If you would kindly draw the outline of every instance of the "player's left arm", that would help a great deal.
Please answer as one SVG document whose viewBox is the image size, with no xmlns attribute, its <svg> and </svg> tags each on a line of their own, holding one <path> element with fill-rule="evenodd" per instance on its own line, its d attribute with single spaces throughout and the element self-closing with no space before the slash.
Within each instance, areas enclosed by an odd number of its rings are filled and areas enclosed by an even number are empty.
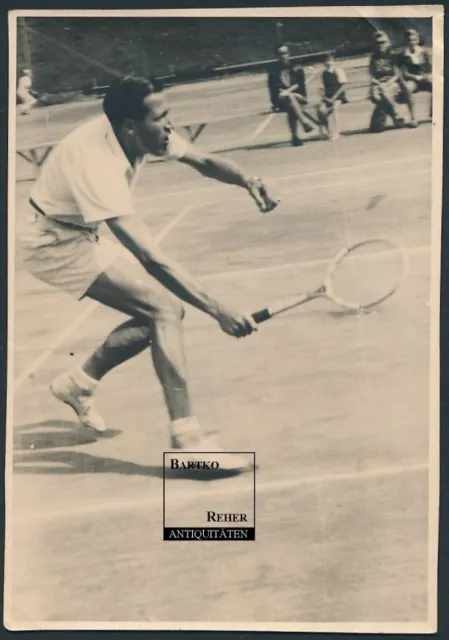
<svg viewBox="0 0 449 640">
<path fill-rule="evenodd" d="M 189 143 L 182 156 L 177 160 L 190 166 L 206 177 L 228 184 L 234 185 L 246 189 L 255 201 L 261 211 L 266 212 L 272 209 L 276 206 L 277 202 L 268 195 L 266 187 L 263 181 L 258 177 L 247 175 L 237 164 L 230 160 L 221 156 L 208 153 L 198 149 Z"/>
</svg>

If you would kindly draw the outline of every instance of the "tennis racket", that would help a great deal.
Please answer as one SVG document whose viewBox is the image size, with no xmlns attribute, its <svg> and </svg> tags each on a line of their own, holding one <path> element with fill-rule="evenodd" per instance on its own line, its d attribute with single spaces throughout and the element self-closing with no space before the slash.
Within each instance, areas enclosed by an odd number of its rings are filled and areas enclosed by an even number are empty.
<svg viewBox="0 0 449 640">
<path fill-rule="evenodd" d="M 301 294 L 294 298 L 282 303 L 256 311 L 252 316 L 256 323 L 260 323 L 280 314 L 293 309 L 310 301 L 320 298 L 325 298 L 339 307 L 356 312 L 363 312 L 383 302 L 392 296 L 398 289 L 407 271 L 407 264 L 404 252 L 396 243 L 383 239 L 372 239 L 354 244 L 341 250 L 329 264 L 325 277 L 322 283 L 317 289 Z"/>
</svg>

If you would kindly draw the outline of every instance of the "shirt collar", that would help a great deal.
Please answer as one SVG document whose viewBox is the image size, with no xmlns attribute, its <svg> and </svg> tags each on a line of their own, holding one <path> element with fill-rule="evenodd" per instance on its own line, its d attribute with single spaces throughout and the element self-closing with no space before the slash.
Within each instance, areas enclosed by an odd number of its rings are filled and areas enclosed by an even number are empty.
<svg viewBox="0 0 449 640">
<path fill-rule="evenodd" d="M 104 130 L 105 139 L 108 146 L 112 153 L 117 159 L 123 169 L 123 172 L 127 175 L 133 174 L 142 163 L 144 158 L 137 160 L 134 166 L 130 163 L 123 150 L 119 142 L 110 122 L 106 116 L 102 115 L 101 117 L 103 121 L 102 123 Z"/>
</svg>

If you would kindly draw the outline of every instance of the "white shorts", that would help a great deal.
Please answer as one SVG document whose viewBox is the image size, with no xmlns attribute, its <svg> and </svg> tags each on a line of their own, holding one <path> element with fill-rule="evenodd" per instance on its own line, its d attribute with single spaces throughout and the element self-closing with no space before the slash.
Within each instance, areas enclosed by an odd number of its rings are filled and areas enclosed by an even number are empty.
<svg viewBox="0 0 449 640">
<path fill-rule="evenodd" d="M 120 258 L 137 263 L 133 255 L 121 245 L 98 237 L 95 232 L 79 230 L 66 227 L 38 213 L 30 212 L 24 225 L 18 233 L 20 253 L 26 267 L 31 274 L 50 285 L 66 292 L 78 299 L 82 298 L 91 285 L 109 266 Z"/>
</svg>

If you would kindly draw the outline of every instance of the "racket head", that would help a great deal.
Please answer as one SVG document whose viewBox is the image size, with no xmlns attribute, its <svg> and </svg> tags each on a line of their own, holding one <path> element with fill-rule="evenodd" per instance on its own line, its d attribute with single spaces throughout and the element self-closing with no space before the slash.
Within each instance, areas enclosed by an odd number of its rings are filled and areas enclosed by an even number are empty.
<svg viewBox="0 0 449 640">
<path fill-rule="evenodd" d="M 366 311 L 380 304 L 392 296 L 399 288 L 408 270 L 408 264 L 405 252 L 397 242 L 380 238 L 376 238 L 359 242 L 341 250 L 329 266 L 324 281 L 327 298 L 340 307 L 358 312 Z"/>
</svg>

